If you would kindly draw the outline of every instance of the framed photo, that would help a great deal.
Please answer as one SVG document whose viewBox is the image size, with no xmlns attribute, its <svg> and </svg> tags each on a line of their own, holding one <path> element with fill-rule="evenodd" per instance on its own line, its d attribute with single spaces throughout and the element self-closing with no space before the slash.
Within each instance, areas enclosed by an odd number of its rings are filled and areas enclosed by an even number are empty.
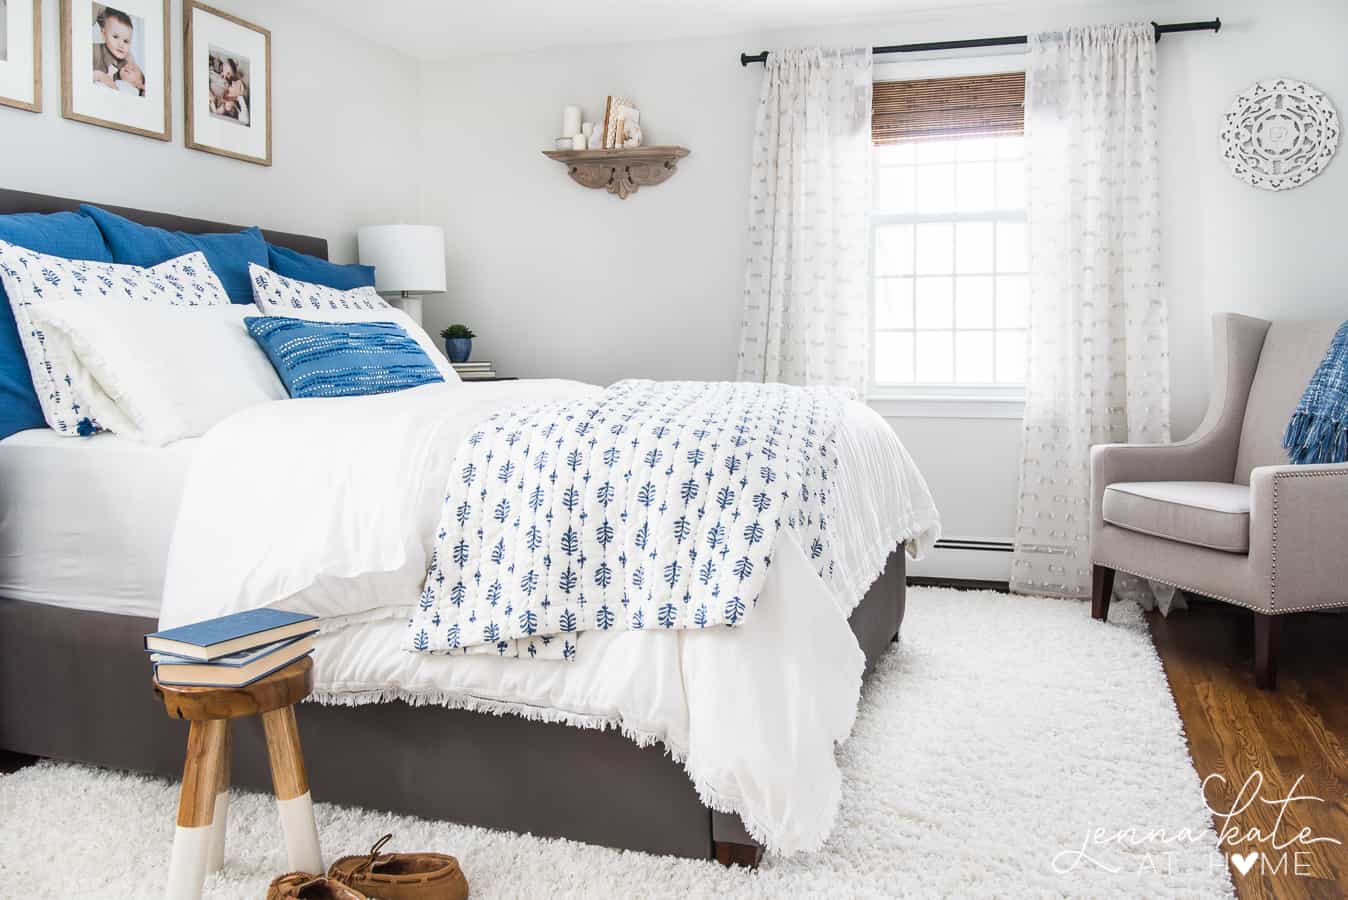
<svg viewBox="0 0 1348 900">
<path fill-rule="evenodd" d="M 270 31 L 192 0 L 184 0 L 185 37 L 186 145 L 191 148 L 265 166 L 272 165 L 270 56 Z"/>
<path fill-rule="evenodd" d="M 41 111 L 41 0 L 0 0 L 0 105 L 37 112 Z"/>
<path fill-rule="evenodd" d="M 171 100 L 169 31 L 170 13 L 169 0 L 113 0 L 109 3 L 86 0 L 61 0 L 62 114 L 66 118 L 167 141 L 171 139 Z"/>
</svg>

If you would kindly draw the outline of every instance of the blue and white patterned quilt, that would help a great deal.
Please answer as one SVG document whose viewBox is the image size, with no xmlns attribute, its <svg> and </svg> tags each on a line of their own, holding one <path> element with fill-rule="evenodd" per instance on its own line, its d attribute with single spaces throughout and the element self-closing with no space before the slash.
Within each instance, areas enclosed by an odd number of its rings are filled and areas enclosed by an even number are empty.
<svg viewBox="0 0 1348 900">
<path fill-rule="evenodd" d="M 574 659 L 578 633 L 593 629 L 684 629 L 740 625 L 750 616 L 763 586 L 781 528 L 793 529 L 812 566 L 827 580 L 834 566 L 830 529 L 835 501 L 829 483 L 837 468 L 836 431 L 848 393 L 834 389 L 741 383 L 630 381 L 615 383 L 598 398 L 555 402 L 496 413 L 475 430 L 457 450 L 425 586 L 407 632 L 405 648 L 430 653 L 491 653 Z"/>
</svg>

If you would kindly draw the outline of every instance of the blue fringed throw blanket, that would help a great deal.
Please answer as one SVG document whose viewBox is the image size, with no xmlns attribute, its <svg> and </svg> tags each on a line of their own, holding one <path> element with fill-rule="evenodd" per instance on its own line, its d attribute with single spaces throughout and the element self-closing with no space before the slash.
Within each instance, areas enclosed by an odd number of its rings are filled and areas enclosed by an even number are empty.
<svg viewBox="0 0 1348 900">
<path fill-rule="evenodd" d="M 1283 447 L 1289 451 L 1289 461 L 1294 464 L 1337 463 L 1348 461 L 1348 322 L 1344 322 L 1339 328 L 1304 393 L 1288 425 L 1283 440 Z"/>
<path fill-rule="evenodd" d="M 839 390 L 769 384 L 623 381 L 596 398 L 552 403 L 496 413 L 473 432 L 457 450 L 423 595 L 409 623 L 406 650 L 574 659 L 578 633 L 593 629 L 685 629 L 738 625 L 750 615 L 764 583 L 779 530 L 792 528 L 812 565 L 826 578 L 833 572 L 831 532 L 837 429 L 846 395 Z"/>
</svg>

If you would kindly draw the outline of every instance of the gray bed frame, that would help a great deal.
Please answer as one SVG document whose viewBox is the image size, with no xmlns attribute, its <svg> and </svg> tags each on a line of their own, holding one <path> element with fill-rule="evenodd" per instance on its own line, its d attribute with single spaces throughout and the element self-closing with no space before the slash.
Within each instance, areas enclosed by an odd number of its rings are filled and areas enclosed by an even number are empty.
<svg viewBox="0 0 1348 900">
<path fill-rule="evenodd" d="M 317 799 L 661 854 L 754 865 L 762 855 L 737 816 L 707 809 L 684 771 L 659 745 L 642 749 L 616 731 L 583 729 L 519 718 L 394 702 L 351 707 L 305 703 L 298 712 L 311 788 Z M 157 628 L 154 619 L 69 609 L 0 598 L 0 750 L 180 777 L 184 755 L 186 723 L 170 720 L 153 692 L 140 636 Z M 905 605 L 905 557 L 900 547 L 849 618 L 870 670 L 898 636 Z M 232 783 L 264 791 L 271 787 L 260 723 L 249 717 L 234 723 Z M 76 210 L 79 201 L 0 189 L 0 214 Z M 109 206 L 109 210 L 145 224 L 190 232 L 233 231 L 238 226 Z M 326 259 L 328 242 L 320 238 L 263 230 L 268 241 Z M 454 780 L 425 778 L 434 770 L 455 772 Z"/>
</svg>

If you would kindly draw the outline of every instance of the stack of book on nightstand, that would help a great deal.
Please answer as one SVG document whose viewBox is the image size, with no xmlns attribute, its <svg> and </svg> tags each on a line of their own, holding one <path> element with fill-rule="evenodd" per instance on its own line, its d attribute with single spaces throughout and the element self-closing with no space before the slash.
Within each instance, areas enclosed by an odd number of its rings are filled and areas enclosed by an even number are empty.
<svg viewBox="0 0 1348 900">
<path fill-rule="evenodd" d="M 462 380 L 468 381 L 475 380 L 492 379 L 498 377 L 490 361 L 473 361 L 461 363 L 452 363 L 455 370 Z"/>
<path fill-rule="evenodd" d="M 317 616 L 266 608 L 247 611 L 145 635 L 145 649 L 150 652 L 156 680 L 162 684 L 219 687 L 243 687 L 280 669 L 312 652 Z"/>
</svg>

